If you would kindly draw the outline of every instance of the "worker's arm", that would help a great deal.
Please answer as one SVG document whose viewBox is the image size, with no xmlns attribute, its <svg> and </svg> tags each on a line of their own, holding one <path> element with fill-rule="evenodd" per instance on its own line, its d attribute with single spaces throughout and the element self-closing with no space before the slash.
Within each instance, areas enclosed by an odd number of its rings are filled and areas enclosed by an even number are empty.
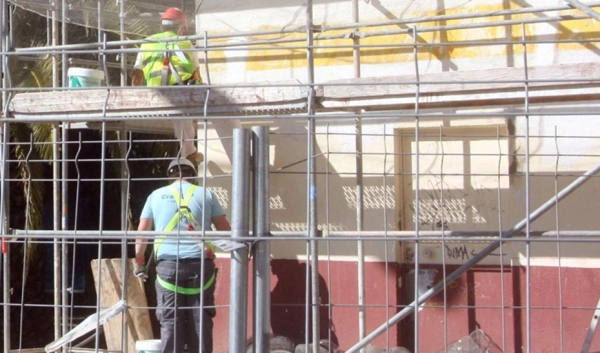
<svg viewBox="0 0 600 353">
<path fill-rule="evenodd" d="M 197 67 L 192 78 L 196 80 L 196 84 L 200 85 L 201 84 L 203 83 L 201 75 L 199 69 L 199 67 Z"/>
<path fill-rule="evenodd" d="M 135 259 L 134 263 L 133 272 L 134 276 L 140 278 L 144 280 L 148 277 L 147 275 L 147 271 L 145 255 L 148 240 L 143 238 L 136 238 L 135 243 Z M 138 231 L 152 230 L 153 224 L 152 219 L 145 218 L 141 218 L 140 223 L 138 227 Z"/>
<path fill-rule="evenodd" d="M 212 217 L 212 222 L 215 227 L 218 231 L 226 231 L 231 230 L 230 224 L 229 223 L 225 215 L 222 215 L 218 216 Z"/>
<path fill-rule="evenodd" d="M 198 57 L 198 52 L 196 51 L 192 51 L 190 52 L 191 56 L 191 60 L 195 68 L 190 79 L 193 81 L 193 84 L 199 85 L 203 83 L 201 74 L 200 73 L 200 69 Z"/>
<path fill-rule="evenodd" d="M 143 72 L 142 70 L 133 68 L 133 71 L 132 76 L 132 80 L 131 82 L 132 86 L 145 86 L 146 84 Z"/>
<path fill-rule="evenodd" d="M 141 264 L 145 263 L 145 253 L 148 241 L 148 239 L 142 238 L 136 238 L 135 245 L 135 253 L 136 263 Z M 138 228 L 138 231 L 147 231 L 153 229 L 153 220 L 148 218 L 141 218 Z"/>
</svg>

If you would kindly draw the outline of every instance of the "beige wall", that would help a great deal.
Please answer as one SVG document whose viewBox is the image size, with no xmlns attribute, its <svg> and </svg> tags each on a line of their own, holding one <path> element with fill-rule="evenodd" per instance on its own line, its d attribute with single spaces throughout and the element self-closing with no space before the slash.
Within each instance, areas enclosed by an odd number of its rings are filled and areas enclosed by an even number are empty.
<svg viewBox="0 0 600 353">
<path fill-rule="evenodd" d="M 574 21 L 527 23 L 523 26 L 517 22 L 564 15 L 582 15 L 579 10 L 553 11 L 542 13 L 439 21 L 422 21 L 435 16 L 451 16 L 486 13 L 535 7 L 566 6 L 564 1 L 531 0 L 524 5 L 498 0 L 477 0 L 473 1 L 447 0 L 442 2 L 434 0 L 384 0 L 380 1 L 358 1 L 358 17 L 361 24 L 389 23 L 384 25 L 363 27 L 358 30 L 361 36 L 361 77 L 383 77 L 415 72 L 412 29 L 420 31 L 417 42 L 428 44 L 444 43 L 453 45 L 421 47 L 418 56 L 420 74 L 450 71 L 461 71 L 508 67 L 524 67 L 526 53 L 528 66 L 550 65 L 565 63 L 595 61 L 595 43 L 559 42 L 555 41 L 595 39 L 599 24 L 591 18 Z M 305 39 L 306 12 L 303 1 L 295 0 L 281 1 L 267 0 L 248 2 L 224 2 L 216 0 L 199 1 L 197 21 L 198 32 L 221 37 L 209 40 L 207 45 L 218 48 L 207 53 L 212 82 L 221 84 L 295 80 L 307 83 Z M 354 76 L 352 50 L 347 47 L 353 43 L 349 36 L 355 30 L 339 28 L 353 23 L 352 1 L 313 1 L 313 23 L 323 28 L 315 37 L 315 81 L 320 82 Z M 274 41 L 283 39 L 300 41 L 269 44 L 254 47 L 249 44 L 259 41 Z M 512 25 L 475 27 L 479 22 L 493 24 L 507 20 L 516 21 Z M 431 32 L 433 26 L 473 26 Z M 475 41 L 498 45 L 463 45 Z M 525 47 L 518 42 L 524 38 L 533 43 Z M 223 49 L 224 44 L 237 46 Z M 198 42 L 199 48 L 204 46 L 204 42 Z M 401 21 L 392 25 L 388 21 Z M 382 32 L 385 36 L 373 36 Z M 296 30 L 291 34 L 284 31 Z M 236 35 L 229 38 L 224 35 Z"/>
<path fill-rule="evenodd" d="M 433 154 L 443 146 L 444 153 L 420 157 L 420 229 L 436 230 L 435 220 L 443 198 L 449 230 L 507 230 L 525 217 L 525 200 L 530 199 L 530 210 L 534 210 L 577 176 L 598 163 L 599 131 L 596 116 L 589 115 L 594 103 L 584 102 L 569 105 L 495 106 L 459 110 L 442 108 L 430 112 L 441 118 L 419 119 L 418 128 L 433 131 L 461 131 L 472 141 L 468 146 L 456 141 L 437 144 L 432 137 L 420 147 Z M 421 43 L 455 43 L 449 46 L 422 47 L 417 57 L 420 74 L 525 66 L 525 55 L 528 67 L 597 61 L 596 44 L 547 42 L 569 38 L 579 40 L 593 38 L 598 28 L 596 20 L 568 21 L 419 33 Z M 210 121 L 207 132 L 208 183 L 230 200 L 232 141 L 232 128 L 267 124 L 271 129 L 271 231 L 302 231 L 306 229 L 307 209 L 307 126 L 305 116 L 294 120 L 270 117 L 251 121 L 246 118 Z M 398 166 L 398 155 L 402 150 L 395 132 L 416 130 L 417 120 L 400 111 L 398 119 L 391 115 L 363 120 L 364 212 L 364 230 L 414 230 L 414 178 L 402 180 L 397 173 L 406 171 L 406 165 Z M 329 117 L 317 120 L 318 221 L 320 230 L 356 231 L 356 149 L 354 119 Z M 228 39 L 210 39 L 209 45 L 237 44 L 263 40 L 303 38 L 304 32 L 266 35 L 264 31 L 281 31 L 305 25 L 304 10 L 300 1 L 235 3 L 204 0 L 197 18 L 199 31 L 213 35 L 242 34 Z M 208 68 L 213 84 L 263 83 L 285 81 L 307 82 L 305 42 L 264 45 L 258 51 L 247 47 L 231 50 L 216 50 L 208 53 Z M 415 19 L 443 14 L 452 15 L 504 10 L 506 1 L 443 1 L 445 8 L 439 8 L 439 1 L 386 1 L 359 3 L 360 22 L 371 23 L 397 19 Z M 414 54 L 411 47 L 397 48 L 391 44 L 412 43 L 413 39 L 407 32 L 361 39 L 361 77 L 381 77 L 415 73 Z M 589 184 L 561 204 L 558 224 L 551 210 L 531 226 L 538 230 L 571 229 L 596 229 L 596 187 Z M 315 52 L 315 81 L 320 82 L 354 77 L 351 51 L 346 48 L 324 48 L 325 45 L 350 45 L 350 40 L 317 41 Z M 348 30 L 326 31 L 330 27 L 351 24 L 351 1 L 341 2 L 316 2 L 314 8 L 314 22 L 325 29 L 319 36 L 345 34 Z M 364 33 L 402 30 L 414 25 L 419 30 L 436 26 L 537 18 L 541 16 L 580 14 L 576 10 L 445 22 L 416 22 L 361 29 Z M 367 256 L 374 259 L 391 258 L 404 262 L 407 249 L 381 242 L 366 242 Z M 283 258 L 304 257 L 305 242 L 277 241 L 273 245 L 273 256 Z M 335 242 L 333 247 L 320 246 L 320 250 L 337 258 L 352 260 L 356 253 L 356 242 Z M 503 262 L 520 261 L 527 249 L 520 244 L 508 244 Z M 565 253 L 579 258 L 590 256 L 598 249 L 582 243 L 569 246 Z M 535 244 L 530 250 L 533 256 L 540 259 L 556 255 L 556 245 Z M 529 6 L 565 5 L 563 1 L 528 1 Z M 481 132 L 497 131 L 503 137 L 482 139 L 473 138 Z M 462 46 L 466 41 L 499 42 L 495 46 Z M 437 247 L 430 261 L 441 262 L 444 247 Z M 465 119 L 454 117 L 464 112 L 482 117 Z M 525 47 L 518 42 L 524 35 L 534 43 Z M 442 170 L 444 188 L 434 187 Z M 532 172 L 529 191 L 523 172 Z M 476 253 L 486 244 L 473 246 Z M 377 50 L 366 46 L 384 45 Z M 560 172 L 556 185 L 553 175 Z M 525 155 L 529 145 L 529 163 Z M 407 164 L 414 169 L 415 160 Z M 438 191 L 446 188 L 443 196 Z"/>
</svg>

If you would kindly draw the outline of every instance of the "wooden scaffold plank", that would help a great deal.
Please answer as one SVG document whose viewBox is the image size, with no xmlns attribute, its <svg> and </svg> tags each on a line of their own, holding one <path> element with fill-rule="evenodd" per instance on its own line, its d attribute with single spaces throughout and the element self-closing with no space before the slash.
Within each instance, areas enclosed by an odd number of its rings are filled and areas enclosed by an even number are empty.
<svg viewBox="0 0 600 353">
<path fill-rule="evenodd" d="M 404 110 L 413 109 L 418 96 L 420 108 L 466 108 L 475 106 L 508 105 L 523 104 L 526 96 L 532 103 L 577 101 L 598 99 L 600 95 L 600 63 L 579 63 L 575 64 L 540 66 L 528 68 L 508 68 L 424 74 L 417 77 L 413 75 L 350 79 L 331 81 L 322 86 L 321 110 L 354 110 L 361 109 L 369 111 L 382 110 Z"/>
<path fill-rule="evenodd" d="M 315 112 L 401 110 L 414 110 L 416 103 L 422 109 L 465 108 L 488 106 L 563 103 L 582 101 L 592 101 L 600 99 L 600 63 L 579 63 L 525 68 L 508 68 L 425 74 L 418 77 L 414 75 L 338 80 L 319 83 L 315 88 Z M 90 128 L 99 128 L 100 122 L 109 121 L 116 128 L 122 127 L 133 130 L 172 133 L 169 119 L 187 117 L 196 119 L 202 117 L 213 118 L 244 115 L 276 117 L 307 112 L 309 89 L 298 82 L 266 83 L 225 87 L 209 86 L 180 86 L 153 88 L 114 87 L 95 89 L 76 89 L 16 94 L 8 103 L 7 117 L 31 121 L 66 121 L 70 122 L 87 121 Z"/>
<path fill-rule="evenodd" d="M 9 102 L 8 109 L 10 118 L 34 118 L 39 116 L 41 121 L 51 118 L 66 121 L 79 121 L 100 119 L 117 120 L 138 118 L 143 119 L 159 119 L 168 116 L 194 115 L 202 116 L 206 110 L 207 114 L 224 115 L 233 115 L 254 114 L 269 111 L 301 111 L 306 109 L 307 88 L 300 86 L 261 86 L 251 87 L 244 86 L 224 88 L 201 86 L 146 88 L 116 87 L 93 89 L 75 89 L 55 91 L 24 93 L 17 94 Z"/>
</svg>

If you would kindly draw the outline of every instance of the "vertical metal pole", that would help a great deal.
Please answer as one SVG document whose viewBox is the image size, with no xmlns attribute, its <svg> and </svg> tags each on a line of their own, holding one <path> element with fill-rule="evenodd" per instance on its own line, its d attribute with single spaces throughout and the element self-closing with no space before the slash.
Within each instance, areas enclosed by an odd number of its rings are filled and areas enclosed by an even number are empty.
<svg viewBox="0 0 600 353">
<path fill-rule="evenodd" d="M 62 45 L 68 44 L 68 24 L 65 20 L 68 15 L 68 8 L 69 4 L 68 4 L 67 0 L 62 0 L 61 17 L 62 22 L 61 33 Z M 61 53 L 62 59 L 61 66 L 62 70 L 61 71 L 62 87 L 68 87 L 67 80 L 68 56 L 65 51 L 62 55 Z"/>
<path fill-rule="evenodd" d="M 0 258 L 2 262 L 3 313 L 3 342 L 4 353 L 10 352 L 11 342 L 10 307 L 10 249 L 6 241 L 8 229 L 8 220 L 9 218 L 7 209 L 8 205 L 8 198 L 3 196 L 8 195 L 8 190 L 6 178 L 6 174 L 8 170 L 7 154 L 8 144 L 8 133 L 4 133 L 9 128 L 7 123 L 3 123 L 2 129 L 3 133 L 2 140 L 2 167 L 0 168 L 1 174 L 1 187 L 0 196 L 2 196 L 0 203 L 0 219 L 2 223 L 2 241 L 0 254 Z"/>
<path fill-rule="evenodd" d="M 0 259 L 2 267 L 3 311 L 3 349 L 4 353 L 9 353 L 11 345 L 10 331 L 10 253 L 8 245 L 6 241 L 9 224 L 8 199 L 9 188 L 7 184 L 7 174 L 9 170 L 8 161 L 9 125 L 5 120 L 2 124 L 2 147 L 0 151 L 2 160 L 2 164 L 0 167 L 0 222 L 2 222 L 2 234 L 0 254 Z M 7 10 L 8 4 L 6 0 L 2 0 L 2 6 L 0 7 L 2 32 L 0 35 L 0 49 L 4 54 L 8 48 L 7 42 L 9 34 L 7 28 Z M 1 58 L 2 62 L 2 103 L 4 104 L 2 111 L 5 111 L 5 106 L 8 98 L 7 89 L 9 83 L 6 74 L 8 68 L 6 55 L 2 54 Z"/>
<path fill-rule="evenodd" d="M 363 170 L 362 147 L 362 119 L 358 110 L 355 120 L 356 165 L 356 213 L 357 231 L 362 231 L 364 226 L 363 203 Z M 365 306 L 365 263 L 364 244 L 362 240 L 357 240 L 358 279 L 358 302 L 359 314 L 358 321 L 359 339 L 363 339 L 366 335 Z M 361 75 L 360 64 L 360 47 L 359 49 L 360 40 L 358 36 L 353 36 L 353 55 L 354 77 L 359 79 Z M 352 17 L 353 23 L 359 23 L 359 13 L 358 0 L 352 0 Z"/>
<path fill-rule="evenodd" d="M 58 141 L 59 143 L 59 126 L 55 123 L 52 130 L 53 148 L 53 228 L 55 231 L 60 229 L 60 221 L 61 217 L 60 190 L 59 150 Z M 61 279 L 61 262 L 60 239 L 55 237 L 53 253 L 54 279 L 53 283 L 54 287 L 54 331 L 55 339 L 59 339 L 62 335 L 60 322 L 61 316 Z M 52 46 L 58 45 L 58 14 L 55 7 L 52 11 L 51 36 Z M 58 76 L 60 71 L 57 56 L 53 54 L 52 59 L 53 83 L 53 87 L 59 87 L 59 83 Z"/>
<path fill-rule="evenodd" d="M 562 257 L 561 251 L 562 243 L 560 240 L 561 235 L 560 228 L 561 230 L 560 219 L 560 205 L 556 202 L 555 209 L 555 216 L 557 235 L 557 250 L 556 257 L 558 261 L 558 288 L 559 312 L 559 321 L 560 343 L 560 350 L 564 352 L 566 350 L 564 342 L 564 337 L 565 333 L 564 326 L 564 318 L 563 307 L 564 309 L 563 294 Z M 557 126 L 555 126 L 554 137 L 554 142 L 556 150 L 556 157 L 554 173 L 554 181 L 555 193 L 557 194 L 559 190 L 558 182 L 559 178 L 559 166 L 561 166 L 560 156 L 560 151 L 558 143 Z"/>
<path fill-rule="evenodd" d="M 126 236 L 121 240 L 121 261 L 122 265 L 121 272 L 122 284 L 121 288 L 122 292 L 122 299 L 127 302 L 128 298 L 128 285 L 127 285 L 130 274 L 129 269 L 129 263 L 127 254 L 128 212 L 128 194 L 129 178 L 130 174 L 128 168 L 126 159 L 127 155 L 126 146 L 127 148 L 127 142 L 120 142 L 120 154 L 124 161 L 120 165 L 120 175 L 123 177 L 120 183 L 121 199 L 121 228 L 124 232 Z M 128 353 L 128 343 L 127 324 L 125 321 L 125 315 L 121 315 L 122 324 L 121 328 L 122 348 L 123 353 Z M 118 135 L 121 141 L 124 141 L 127 134 L 126 129 L 121 129 Z"/>
<path fill-rule="evenodd" d="M 362 231 L 364 218 L 363 213 L 363 181 L 362 174 L 363 170 L 362 159 L 362 127 L 361 118 L 357 114 L 355 123 L 356 157 L 356 213 L 357 231 Z M 366 332 L 365 326 L 366 324 L 365 319 L 366 315 L 365 308 L 365 261 L 364 244 L 362 240 L 358 240 L 357 243 L 358 279 L 358 319 L 359 339 L 364 339 Z"/>
<path fill-rule="evenodd" d="M 128 242 L 127 238 L 128 232 L 128 213 L 129 206 L 128 199 L 131 176 L 128 164 L 129 151 L 127 150 L 128 144 L 125 139 L 127 133 L 124 128 L 119 131 L 119 135 L 121 142 L 120 154 L 123 159 L 123 161 L 120 165 L 122 180 L 120 184 L 121 196 L 121 227 L 125 234 L 121 243 L 121 252 L 122 272 L 121 276 L 122 280 L 122 297 L 127 303 L 128 297 L 128 280 L 131 275 L 129 271 L 129 262 L 127 254 L 127 248 Z M 125 315 L 122 315 L 122 347 L 123 353 L 128 353 L 128 329 L 127 324 L 125 321 Z M 129 144 L 129 148 L 131 148 L 131 144 Z"/>
<path fill-rule="evenodd" d="M 530 127 L 529 104 L 528 65 L 527 60 L 526 27 L 524 23 L 522 23 L 522 31 L 523 51 L 525 82 L 524 88 L 525 90 L 525 97 L 524 106 L 525 110 L 526 132 L 525 136 L 526 140 L 525 152 L 526 160 L 525 187 L 525 207 L 526 219 L 530 219 L 530 198 L 531 194 L 530 181 L 530 157 Z M 525 245 L 526 251 L 526 309 L 526 347 L 525 352 L 532 353 L 531 348 L 531 294 L 530 290 L 531 276 L 530 258 L 531 254 L 531 243 L 526 241 Z M 526 238 L 530 239 L 530 221 L 526 222 Z"/>
<path fill-rule="evenodd" d="M 63 179 L 61 187 L 61 200 L 62 204 L 61 211 L 61 230 L 68 230 L 68 180 L 68 123 L 63 121 L 61 130 L 62 140 L 61 142 L 62 150 L 61 174 Z M 61 336 L 65 335 L 68 331 L 68 326 L 67 309 L 69 300 L 67 291 L 69 278 L 68 273 L 69 261 L 67 260 L 68 256 L 68 250 L 66 238 L 63 238 L 61 242 L 61 284 L 62 320 L 62 331 Z M 61 29 L 62 35 L 62 45 L 68 44 L 68 35 L 67 31 L 68 25 L 65 20 L 67 16 L 68 5 L 66 0 L 62 0 L 62 15 L 61 13 L 62 25 Z M 62 53 L 62 68 L 61 73 L 62 83 L 62 87 L 68 87 L 67 78 L 67 54 Z"/>
<path fill-rule="evenodd" d="M 413 54 L 415 66 L 416 87 L 415 94 L 415 171 L 412 172 L 415 174 L 415 229 L 417 240 L 419 236 L 420 224 L 420 143 L 420 108 L 419 104 L 420 96 L 420 76 L 418 56 L 418 35 L 416 27 L 412 28 L 414 44 L 414 49 Z M 419 298 L 418 284 L 420 260 L 419 259 L 420 253 L 419 248 L 421 243 L 415 242 L 414 261 L 414 298 Z M 419 353 L 419 324 L 418 307 L 419 303 L 416 299 L 414 302 L 414 352 Z"/>
<path fill-rule="evenodd" d="M 120 0 L 120 39 L 123 43 L 126 39 L 125 30 L 126 8 L 126 0 Z M 125 52 L 120 53 L 121 69 L 121 86 L 124 87 L 128 85 L 127 77 L 128 79 L 127 72 L 127 53 Z M 122 45 L 120 49 L 126 49 L 126 45 Z"/>
<path fill-rule="evenodd" d="M 498 203 L 497 201 L 498 215 L 498 232 L 501 237 L 501 231 L 504 227 L 503 222 L 503 214 L 502 210 L 504 210 L 501 184 L 502 166 L 502 146 L 500 140 L 500 133 L 498 128 L 497 130 L 497 137 L 499 156 L 497 168 L 498 188 L 497 193 Z M 502 338 L 502 343 L 501 347 L 503 351 L 507 351 L 506 323 L 507 317 L 506 310 L 502 310 L 501 316 Z M 502 294 L 501 299 L 501 306 L 504 307 L 507 305 L 505 292 L 505 280 L 500 280 L 501 287 L 500 289 Z M 504 260 L 500 260 L 500 275 L 503 279 L 505 272 L 504 267 Z M 500 253 L 503 253 L 503 244 L 499 243 L 499 249 Z M 555 193 L 559 193 L 557 189 Z M 444 270 L 444 278 L 446 274 Z M 510 153 L 508 150 L 507 155 Z"/>
<path fill-rule="evenodd" d="M 253 142 L 252 147 L 254 160 L 253 171 L 253 197 L 254 210 L 253 221 L 253 235 L 257 237 L 269 237 L 270 229 L 269 198 L 269 128 L 265 126 L 253 127 Z M 253 249 L 254 273 L 254 330 L 255 334 L 254 353 L 269 352 L 270 315 L 270 242 L 266 240 L 257 241 Z"/>
<path fill-rule="evenodd" d="M 127 153 L 128 143 L 126 139 L 128 135 L 126 130 L 123 126 L 117 133 L 120 146 L 120 155 L 123 161 L 120 165 L 120 174 L 122 178 L 120 183 L 121 215 L 121 227 L 127 236 L 128 226 L 128 200 L 130 181 L 130 175 L 127 163 Z M 122 299 L 127 302 L 128 296 L 128 289 L 129 263 L 127 253 L 127 238 L 125 235 L 121 242 L 121 262 L 123 265 L 121 269 L 121 275 L 122 281 L 121 285 L 122 295 Z M 128 330 L 124 314 L 121 317 L 121 346 L 124 353 L 128 352 Z M 125 0 L 121 0 L 119 17 L 120 39 L 122 41 L 126 40 L 125 33 L 125 26 L 124 22 L 126 14 L 125 7 Z M 120 85 L 123 87 L 127 86 L 127 78 L 126 53 L 123 52 L 119 55 L 121 63 Z M 98 1 L 98 40 L 99 44 L 103 38 L 103 13 L 102 2 Z M 106 60 L 106 56 L 102 52 L 102 58 Z M 125 45 L 121 45 L 121 49 L 125 49 Z"/>
<path fill-rule="evenodd" d="M 101 157 L 100 180 L 100 199 L 98 221 L 98 229 L 100 239 L 98 245 L 98 251 L 97 260 L 98 258 L 97 269 L 98 273 L 97 284 L 98 288 L 102 288 L 102 273 L 103 245 L 102 236 L 104 224 L 105 192 L 106 161 L 107 145 L 106 137 L 107 135 L 107 127 L 106 120 L 103 120 L 101 126 Z M 101 0 L 97 3 L 98 19 L 98 39 L 99 47 L 106 48 L 106 46 L 100 44 L 106 42 L 101 27 L 103 9 Z M 98 320 L 96 324 L 95 347 L 99 347 L 100 343 L 100 325 Z M 96 309 L 99 313 L 102 300 L 101 296 L 102 291 L 99 291 L 96 300 Z M 99 63 L 105 63 L 104 51 L 100 54 L 103 60 L 99 60 Z M 122 277 L 122 282 L 126 281 L 126 277 Z M 123 328 L 122 332 L 126 332 L 126 328 Z M 124 323 L 124 314 L 121 317 Z M 103 114 L 107 113 L 104 109 Z M 108 77 L 105 78 L 108 83 Z M 106 69 L 105 65 L 102 69 Z"/>
<path fill-rule="evenodd" d="M 105 190 L 106 160 L 106 153 L 107 149 L 106 134 L 107 136 L 106 120 L 103 120 L 101 127 L 101 157 L 100 180 L 100 198 L 98 218 L 98 225 L 99 237 L 97 257 L 98 261 L 97 268 L 98 273 L 97 284 L 98 288 L 102 288 L 102 271 L 103 247 L 103 242 L 102 238 L 103 232 L 103 226 L 105 210 Z M 100 347 L 100 331 L 99 316 L 96 324 L 95 343 L 95 347 Z M 99 312 L 101 307 L 102 297 L 102 291 L 98 291 L 96 301 L 96 311 Z"/>
<path fill-rule="evenodd" d="M 55 238 L 53 242 L 54 243 L 53 252 L 53 261 L 54 277 L 53 281 L 54 291 L 54 329 L 55 339 L 59 339 L 61 336 L 61 302 L 62 298 L 61 293 L 61 278 L 62 274 L 61 267 L 61 242 L 60 238 Z M 53 146 L 53 216 L 53 229 L 56 231 L 60 229 L 60 220 L 61 216 L 60 207 L 60 182 L 59 159 L 59 151 L 58 142 L 60 138 L 58 124 L 54 124 L 52 132 Z"/>
<path fill-rule="evenodd" d="M 307 143 L 308 167 L 308 190 L 307 194 L 309 199 L 308 208 L 308 236 L 312 239 L 316 238 L 318 234 L 317 199 L 316 162 L 315 157 L 316 134 L 314 99 L 314 71 L 313 28 L 313 0 L 307 0 L 306 5 L 306 25 L 307 47 L 307 78 L 309 86 L 308 111 L 308 139 Z M 311 294 L 312 324 L 312 339 L 313 345 L 312 349 L 313 353 L 318 353 L 320 337 L 319 336 L 320 329 L 319 324 L 320 320 L 319 315 L 319 280 L 318 257 L 318 240 L 310 240 L 310 244 Z"/>
<path fill-rule="evenodd" d="M 232 227 L 231 235 L 232 239 L 242 240 L 249 235 L 249 180 L 250 130 L 244 129 L 233 129 L 233 142 L 234 146 L 233 153 L 232 196 Z M 229 352 L 245 352 L 247 309 L 248 263 L 248 247 L 242 247 L 231 252 L 231 274 L 230 299 Z"/>
</svg>

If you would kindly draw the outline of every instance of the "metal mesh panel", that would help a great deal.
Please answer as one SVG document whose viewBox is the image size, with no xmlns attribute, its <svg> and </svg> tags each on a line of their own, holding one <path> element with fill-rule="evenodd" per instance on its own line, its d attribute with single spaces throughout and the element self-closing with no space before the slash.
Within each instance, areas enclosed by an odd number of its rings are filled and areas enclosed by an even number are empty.
<svg viewBox="0 0 600 353">
<path fill-rule="evenodd" d="M 74 331 L 83 335 L 66 350 L 78 351 L 77 344 L 97 350 L 109 343 L 115 352 L 136 340 L 158 337 L 147 325 L 156 306 L 152 280 L 145 283 L 132 278 L 131 260 L 134 238 L 144 238 L 150 243 L 160 232 L 134 231 L 147 194 L 167 182 L 164 169 L 179 150 L 179 142 L 171 136 L 172 121 L 185 118 L 197 122 L 196 144 L 206 160 L 198 169 L 202 184 L 212 190 L 230 220 L 237 222 L 230 233 L 206 229 L 196 236 L 237 245 L 217 252 L 215 352 L 243 352 L 251 344 L 259 351 L 303 352 L 316 343 L 322 352 L 469 352 L 474 353 L 599 351 L 597 338 L 600 234 L 598 213 L 600 196 L 600 71 L 596 20 L 564 4 L 514 8 L 484 0 L 458 3 L 455 13 L 430 12 L 428 16 L 392 20 L 379 2 L 369 2 L 385 17 L 365 30 L 358 24 L 319 28 L 319 33 L 285 32 L 302 11 L 282 9 L 281 30 L 248 33 L 239 31 L 207 35 L 203 70 L 214 80 L 204 86 L 153 88 L 97 86 L 92 89 L 1 89 L 6 98 L 3 122 L 1 193 L 3 217 L 14 227 L 2 233 L 2 307 L 5 350 L 36 349 Z M 118 11 L 94 15 L 95 4 L 67 11 L 92 27 L 101 18 L 115 25 Z M 161 7 L 182 4 L 142 3 L 126 14 L 146 25 L 145 12 L 157 18 Z M 124 322 L 138 324 L 137 337 L 122 338 Z M 46 223 L 31 228 L 27 220 L 44 213 Z M 214 24 L 234 18 L 234 10 L 212 20 Z M 326 16 L 338 3 L 317 4 Z M 122 279 L 133 279 L 137 287 L 123 286 Z M 43 140 L 36 137 L 42 128 L 50 130 Z M 317 83 L 305 78 L 317 70 Z M 419 5 L 443 2 L 422 0 Z M 45 12 L 42 5 L 30 9 Z"/>
</svg>

